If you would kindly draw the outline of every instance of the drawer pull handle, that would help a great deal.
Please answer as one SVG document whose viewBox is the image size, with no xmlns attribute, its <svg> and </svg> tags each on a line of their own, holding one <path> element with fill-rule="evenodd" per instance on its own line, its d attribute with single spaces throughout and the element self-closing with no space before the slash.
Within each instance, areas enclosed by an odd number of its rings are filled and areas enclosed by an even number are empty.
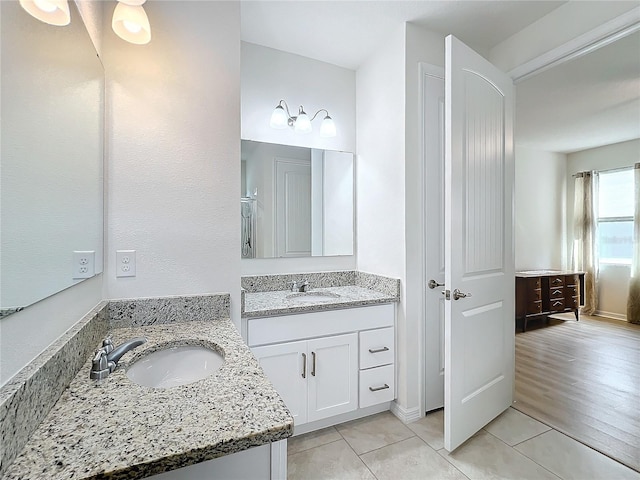
<svg viewBox="0 0 640 480">
<path fill-rule="evenodd" d="M 369 390 L 372 392 L 380 391 L 381 390 L 388 389 L 390 388 L 388 384 L 384 384 L 383 386 L 377 387 L 369 387 Z"/>
<path fill-rule="evenodd" d="M 553 295 L 562 294 L 562 290 L 553 290 L 551 294 Z"/>
<path fill-rule="evenodd" d="M 554 302 L 553 305 L 555 307 L 562 305 L 562 302 L 560 301 L 556 301 L 558 302 Z"/>
<path fill-rule="evenodd" d="M 303 367 L 302 378 L 306 378 L 307 362 L 307 357 L 306 353 L 302 353 L 303 363 Z"/>
<path fill-rule="evenodd" d="M 380 348 L 376 349 L 369 349 L 369 352 L 373 354 L 377 353 L 386 352 L 384 351 L 389 351 L 389 348 L 385 346 L 385 347 Z"/>
<path fill-rule="evenodd" d="M 562 280 L 558 278 L 555 278 L 553 281 L 554 284 L 558 284 L 562 283 Z"/>
<path fill-rule="evenodd" d="M 314 352 L 312 352 L 312 369 L 311 374 L 312 376 L 316 376 L 316 353 Z"/>
</svg>

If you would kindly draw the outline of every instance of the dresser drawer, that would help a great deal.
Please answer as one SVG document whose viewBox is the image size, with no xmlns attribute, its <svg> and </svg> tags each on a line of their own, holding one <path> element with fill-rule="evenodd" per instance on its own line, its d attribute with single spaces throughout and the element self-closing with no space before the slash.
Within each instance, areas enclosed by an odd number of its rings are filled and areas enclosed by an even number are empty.
<svg viewBox="0 0 640 480">
<path fill-rule="evenodd" d="M 539 301 L 528 302 L 527 309 L 526 313 L 529 314 L 538 314 L 542 312 L 542 301 L 539 300 Z"/>
<path fill-rule="evenodd" d="M 577 275 L 568 275 L 566 276 L 565 277 L 565 285 L 575 286 L 579 285 L 579 276 Z"/>
<path fill-rule="evenodd" d="M 550 287 L 549 298 L 552 303 L 553 301 L 554 300 L 558 299 L 562 299 L 565 297 L 564 288 L 562 287 L 552 287 L 551 289 Z"/>
<path fill-rule="evenodd" d="M 532 290 L 528 293 L 528 297 L 529 301 L 534 302 L 542 300 L 541 289 L 539 288 Z"/>
<path fill-rule="evenodd" d="M 550 276 L 548 280 L 550 289 L 554 287 L 561 286 L 565 285 L 564 284 L 564 276 Z"/>
<path fill-rule="evenodd" d="M 363 331 L 360 332 L 359 362 L 360 369 L 364 369 L 394 363 L 394 327 Z"/>
<path fill-rule="evenodd" d="M 359 408 L 363 408 L 382 403 L 392 401 L 395 397 L 395 367 L 393 364 L 359 371 Z"/>
<path fill-rule="evenodd" d="M 579 297 L 577 296 L 572 296 L 574 297 L 569 297 L 565 299 L 565 308 L 576 309 L 578 308 L 579 304 Z"/>
<path fill-rule="evenodd" d="M 565 302 L 563 297 L 562 299 L 558 299 L 550 300 L 550 311 L 555 312 L 559 312 L 564 310 L 565 308 Z"/>
<path fill-rule="evenodd" d="M 578 295 L 577 287 L 574 285 L 564 286 L 565 293 L 565 297 L 568 298 L 575 296 L 579 296 Z"/>
<path fill-rule="evenodd" d="M 541 286 L 541 278 L 539 277 L 535 277 L 533 278 L 527 278 L 527 288 L 530 290 L 535 289 L 539 289 Z"/>
</svg>

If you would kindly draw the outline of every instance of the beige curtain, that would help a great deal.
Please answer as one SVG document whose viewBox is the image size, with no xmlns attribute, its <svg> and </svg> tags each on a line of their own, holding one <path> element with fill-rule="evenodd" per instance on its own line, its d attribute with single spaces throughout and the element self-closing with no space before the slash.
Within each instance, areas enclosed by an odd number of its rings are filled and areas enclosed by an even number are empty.
<svg viewBox="0 0 640 480">
<path fill-rule="evenodd" d="M 636 163 L 634 168 L 635 200 L 634 223 L 634 233 L 633 254 L 629 294 L 627 305 L 627 321 L 633 323 L 640 324 L 640 163 Z"/>
<path fill-rule="evenodd" d="M 581 310 L 584 314 L 593 315 L 597 308 L 597 283 L 598 271 L 597 248 L 597 213 L 596 208 L 597 172 L 582 172 L 577 174 L 575 181 L 574 206 L 574 234 L 572 264 L 572 270 L 585 272 L 585 292 L 584 305 Z"/>
</svg>

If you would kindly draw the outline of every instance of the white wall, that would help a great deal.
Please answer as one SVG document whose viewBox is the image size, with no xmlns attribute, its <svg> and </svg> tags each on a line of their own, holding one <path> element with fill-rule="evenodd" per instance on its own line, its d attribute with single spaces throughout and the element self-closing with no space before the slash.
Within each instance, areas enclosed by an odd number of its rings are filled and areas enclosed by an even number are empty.
<svg viewBox="0 0 640 480">
<path fill-rule="evenodd" d="M 566 199 L 566 175 L 567 163 L 565 154 L 530 149 L 516 146 L 515 155 L 515 270 L 550 269 L 561 269 L 567 266 L 564 260 L 566 256 L 566 219 L 565 215 Z"/>
<path fill-rule="evenodd" d="M 102 300 L 103 276 L 99 275 L 66 289 L 0 321 L 0 386 L 4 384 L 70 328 Z M 83 2 L 76 2 L 94 44 L 99 49 L 102 24 L 102 8 L 94 5 L 90 7 Z"/>
<path fill-rule="evenodd" d="M 242 42 L 241 53 L 241 92 L 242 138 L 265 142 L 350 152 L 356 152 L 355 115 L 356 108 L 355 87 L 356 75 L 354 71 L 319 61 L 253 44 Z M 313 271 L 351 270 L 356 268 L 355 254 L 350 256 L 313 257 L 282 259 L 242 259 L 241 264 L 241 275 L 249 275 L 306 272 Z M 336 123 L 337 136 L 329 139 L 320 138 L 318 134 L 320 122 L 317 118 L 313 123 L 314 131 L 307 135 L 297 134 L 290 130 L 276 130 L 268 126 L 271 114 L 280 99 L 285 99 L 296 114 L 298 105 L 303 104 L 307 113 L 312 115 L 317 109 L 326 108 Z"/>
<path fill-rule="evenodd" d="M 489 60 L 502 70 L 506 72 L 548 51 L 561 45 L 638 6 L 637 2 L 627 1 L 600 1 L 596 2 L 574 1 L 569 1 L 492 48 L 489 54 Z"/>
<path fill-rule="evenodd" d="M 108 174 L 108 222 L 106 278 L 106 299 L 220 292 L 231 292 L 232 320 L 240 324 L 240 214 L 238 189 L 240 184 L 240 23 L 239 4 L 234 2 L 163 1 L 145 3 L 152 30 L 152 41 L 146 46 L 132 45 L 115 36 L 110 27 L 110 11 L 105 17 L 103 45 L 107 75 L 108 114 L 107 118 Z M 115 278 L 115 252 L 120 249 L 136 249 L 137 277 Z"/>
<path fill-rule="evenodd" d="M 570 248 L 573 236 L 573 228 L 574 180 L 571 176 L 580 171 L 613 169 L 628 166 L 633 166 L 640 158 L 640 139 L 629 141 L 573 153 L 567 155 L 567 243 L 568 255 L 572 255 Z M 626 301 L 628 293 L 630 273 L 630 266 L 608 265 L 602 265 L 600 269 L 599 286 L 598 311 L 616 318 L 626 318 Z"/>
<path fill-rule="evenodd" d="M 249 43 L 242 42 L 242 71 L 241 84 L 242 138 L 251 140 L 332 150 L 355 152 L 355 72 L 341 67 L 300 56 Z M 272 112 L 282 98 L 288 103 L 292 115 L 297 115 L 299 105 L 303 105 L 307 114 L 311 116 L 320 109 L 326 109 L 336 124 L 337 134 L 335 138 L 320 138 L 319 128 L 325 112 L 319 114 L 312 124 L 314 130 L 309 134 L 298 134 L 289 128 L 281 130 L 270 128 L 269 123 Z"/>
</svg>

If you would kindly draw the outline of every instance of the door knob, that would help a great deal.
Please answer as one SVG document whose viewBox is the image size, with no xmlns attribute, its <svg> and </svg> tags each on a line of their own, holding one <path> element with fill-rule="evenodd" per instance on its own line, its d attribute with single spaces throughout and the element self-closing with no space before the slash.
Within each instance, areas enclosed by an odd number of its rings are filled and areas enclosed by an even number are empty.
<svg viewBox="0 0 640 480">
<path fill-rule="evenodd" d="M 461 298 L 471 297 L 472 295 L 469 293 L 464 293 L 459 290 L 460 289 L 455 289 L 452 293 L 453 299 L 456 300 L 460 299 Z"/>
<path fill-rule="evenodd" d="M 428 287 L 431 289 L 435 289 L 435 288 L 440 286 L 444 286 L 444 283 L 437 283 L 435 280 L 431 279 L 428 283 Z"/>
</svg>

